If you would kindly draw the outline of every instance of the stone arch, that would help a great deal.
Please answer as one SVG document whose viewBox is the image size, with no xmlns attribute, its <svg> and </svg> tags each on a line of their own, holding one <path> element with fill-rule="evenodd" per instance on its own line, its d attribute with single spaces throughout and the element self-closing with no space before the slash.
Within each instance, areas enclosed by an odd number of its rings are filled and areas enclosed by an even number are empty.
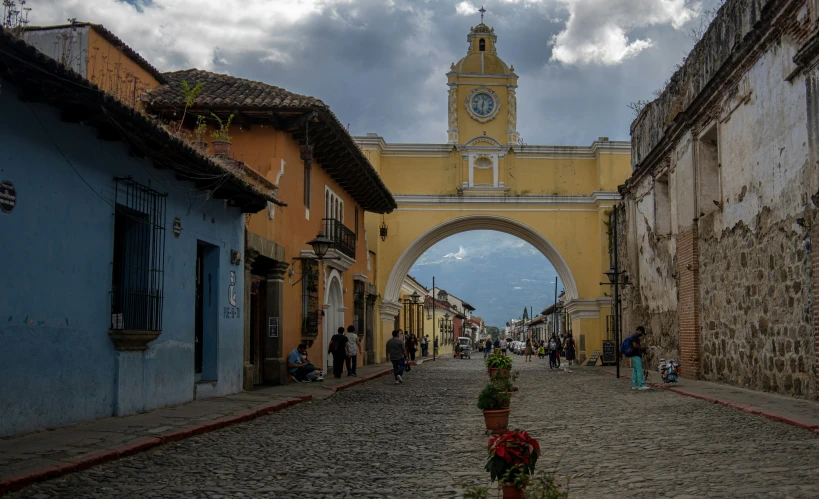
<svg viewBox="0 0 819 499">
<path fill-rule="evenodd" d="M 397 311 L 401 285 L 412 266 L 425 251 L 438 242 L 454 234 L 474 230 L 492 230 L 506 233 L 517 237 L 531 244 L 546 257 L 556 270 L 564 287 L 567 301 L 577 300 L 579 296 L 576 283 L 568 265 L 555 247 L 541 234 L 524 224 L 509 218 L 493 215 L 469 215 L 448 220 L 430 229 L 417 238 L 401 255 L 394 266 L 387 281 L 382 309 L 393 309 Z"/>
</svg>

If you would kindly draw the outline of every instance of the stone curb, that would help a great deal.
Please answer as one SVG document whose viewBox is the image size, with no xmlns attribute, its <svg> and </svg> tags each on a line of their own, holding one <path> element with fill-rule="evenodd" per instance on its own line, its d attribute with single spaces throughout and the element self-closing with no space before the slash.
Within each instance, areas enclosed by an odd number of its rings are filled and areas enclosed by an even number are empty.
<svg viewBox="0 0 819 499">
<path fill-rule="evenodd" d="M 167 443 L 184 439 L 192 436 L 209 432 L 279 411 L 294 405 L 312 400 L 312 395 L 304 395 L 278 402 L 271 403 L 245 412 L 228 416 L 189 427 L 183 428 L 155 437 L 144 438 L 99 452 L 11 477 L 0 481 L 0 496 L 10 491 L 17 490 L 36 482 L 46 480 L 94 466 L 153 448 Z"/>
<path fill-rule="evenodd" d="M 387 375 L 393 372 L 393 368 L 391 368 L 349 382 L 341 384 L 330 389 L 332 393 L 336 393 L 371 380 Z M 434 359 L 427 359 L 419 361 L 412 361 L 408 364 L 411 366 L 416 366 L 423 363 L 432 361 Z"/>
<path fill-rule="evenodd" d="M 690 392 L 669 386 L 649 382 L 647 384 L 656 388 L 669 391 L 677 394 L 709 402 L 726 406 L 752 415 L 761 416 L 774 421 L 794 426 L 819 434 L 819 426 L 814 425 L 791 418 L 759 409 L 729 401 Z M 607 374 L 614 376 L 617 375 L 608 371 L 603 371 Z"/>
</svg>

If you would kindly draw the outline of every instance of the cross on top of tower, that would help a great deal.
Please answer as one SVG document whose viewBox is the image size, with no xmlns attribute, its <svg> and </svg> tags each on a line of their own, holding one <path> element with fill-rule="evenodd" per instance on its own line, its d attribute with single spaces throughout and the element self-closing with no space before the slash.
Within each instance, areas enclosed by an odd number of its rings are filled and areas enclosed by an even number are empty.
<svg viewBox="0 0 819 499">
<path fill-rule="evenodd" d="M 479 10 L 479 11 L 481 14 L 481 23 L 483 23 L 484 19 L 484 14 L 486 11 L 486 9 L 482 6 Z"/>
</svg>

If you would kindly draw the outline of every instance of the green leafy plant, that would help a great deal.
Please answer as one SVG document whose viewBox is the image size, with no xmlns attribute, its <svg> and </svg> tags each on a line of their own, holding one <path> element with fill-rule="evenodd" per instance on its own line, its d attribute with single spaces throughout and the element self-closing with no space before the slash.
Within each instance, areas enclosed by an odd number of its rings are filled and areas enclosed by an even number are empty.
<svg viewBox="0 0 819 499">
<path fill-rule="evenodd" d="M 503 356 L 494 354 L 486 358 L 485 363 L 486 367 L 490 369 L 511 369 L 512 365 L 512 358 L 509 356 Z"/>
<path fill-rule="evenodd" d="M 226 122 L 224 122 L 215 114 L 211 113 L 211 114 L 218 124 L 217 128 L 211 132 L 211 136 L 213 140 L 219 141 L 230 142 L 232 137 L 229 134 L 229 129 L 231 125 L 234 118 L 233 113 L 229 116 Z"/>
<path fill-rule="evenodd" d="M 504 376 L 502 371 L 500 370 L 490 377 L 491 381 L 490 382 L 502 392 L 507 392 L 511 391 L 513 385 L 511 380 L 509 376 Z"/>
<path fill-rule="evenodd" d="M 525 431 L 507 431 L 490 439 L 488 443 L 488 458 L 485 465 L 485 470 L 489 472 L 492 483 L 497 480 L 503 485 L 513 485 L 520 490 L 529 484 L 532 473 L 534 474 L 535 465 L 540 455 L 540 444 Z"/>
<path fill-rule="evenodd" d="M 568 479 L 565 489 L 561 483 L 557 483 L 553 475 L 546 472 L 541 472 L 532 477 L 526 491 L 525 497 L 528 499 L 566 499 L 569 495 L 569 488 Z"/>
<path fill-rule="evenodd" d="M 489 499 L 489 489 L 486 487 L 474 486 L 470 486 L 467 484 L 455 484 L 463 488 L 463 499 Z"/>
<path fill-rule="evenodd" d="M 179 132 L 184 124 L 185 117 L 187 109 L 192 106 L 196 99 L 197 99 L 203 88 L 203 84 L 200 82 L 196 83 L 192 88 L 185 79 L 180 82 L 182 89 L 181 88 L 184 98 L 185 106 L 182 117 L 179 122 L 177 132 Z"/>
<path fill-rule="evenodd" d="M 488 383 L 478 395 L 477 406 L 479 409 L 484 411 L 491 410 L 499 410 L 508 408 L 511 399 L 507 391 L 502 390 L 492 383 Z"/>
<path fill-rule="evenodd" d="M 204 136 L 207 131 L 207 127 L 206 118 L 200 115 L 201 116 L 197 116 L 197 120 L 196 125 L 192 132 L 190 133 L 189 138 L 190 141 L 197 145 L 203 144 L 204 140 Z"/>
</svg>

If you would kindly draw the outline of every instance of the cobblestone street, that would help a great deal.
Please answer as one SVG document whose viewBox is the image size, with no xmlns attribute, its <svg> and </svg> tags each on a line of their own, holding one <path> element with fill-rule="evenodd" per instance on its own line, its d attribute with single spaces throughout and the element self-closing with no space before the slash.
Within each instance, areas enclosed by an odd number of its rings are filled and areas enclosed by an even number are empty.
<svg viewBox="0 0 819 499">
<path fill-rule="evenodd" d="M 30 487 L 9 496 L 14 498 L 249 497 L 287 498 L 340 497 L 455 497 L 460 492 L 454 483 L 489 484 L 483 468 L 486 439 L 482 415 L 475 406 L 477 392 L 487 379 L 481 358 L 467 360 L 446 359 L 416 367 L 399 386 L 388 375 L 321 400 L 302 404 L 272 415 L 179 442 Z M 605 374 L 598 368 L 579 368 L 571 373 L 549 371 L 547 361 L 526 362 L 516 356 L 520 391 L 513 397 L 510 427 L 525 429 L 541 442 L 543 455 L 538 463 L 539 470 L 554 469 L 560 483 L 570 483 L 570 497 L 734 497 L 739 496 L 816 497 L 819 480 L 819 438 L 810 432 L 732 409 L 659 390 L 633 392 L 630 383 Z"/>
</svg>

